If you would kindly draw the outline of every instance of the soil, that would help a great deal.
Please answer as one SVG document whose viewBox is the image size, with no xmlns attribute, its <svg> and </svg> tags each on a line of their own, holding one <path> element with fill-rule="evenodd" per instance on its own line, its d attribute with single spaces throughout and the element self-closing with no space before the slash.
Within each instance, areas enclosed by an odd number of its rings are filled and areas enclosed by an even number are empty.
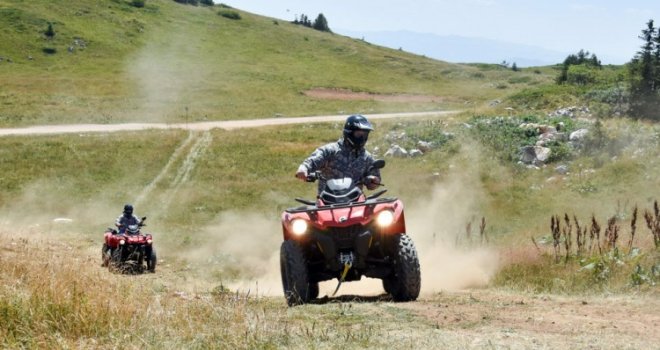
<svg viewBox="0 0 660 350">
<path fill-rule="evenodd" d="M 469 346 L 496 348 L 559 348 L 660 349 L 660 299 L 652 295 L 582 296 L 534 295 L 522 293 L 500 291 L 490 289 L 438 294 L 428 299 L 412 303 L 401 304 L 398 306 L 407 309 L 422 317 L 439 329 L 461 337 L 471 339 Z"/>
</svg>

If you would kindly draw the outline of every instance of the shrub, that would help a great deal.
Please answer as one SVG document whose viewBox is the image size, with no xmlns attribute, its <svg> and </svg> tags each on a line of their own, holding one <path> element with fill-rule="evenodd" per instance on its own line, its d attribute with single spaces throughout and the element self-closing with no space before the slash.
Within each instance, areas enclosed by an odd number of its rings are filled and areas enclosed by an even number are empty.
<svg viewBox="0 0 660 350">
<path fill-rule="evenodd" d="M 213 1 L 214 0 L 200 0 L 200 3 L 203 5 L 209 6 L 213 6 L 215 5 Z"/>
<path fill-rule="evenodd" d="M 199 4 L 199 0 L 173 0 L 178 3 L 193 5 L 196 6 Z"/>
<path fill-rule="evenodd" d="M 55 54 L 57 53 L 57 49 L 53 47 L 45 47 L 41 50 L 46 54 L 50 54 L 49 55 Z"/>
<path fill-rule="evenodd" d="M 55 32 L 52 23 L 48 23 L 48 26 L 44 34 L 48 39 L 50 39 L 54 38 L 55 34 Z"/>
<path fill-rule="evenodd" d="M 146 0 L 132 0 L 131 3 L 132 6 L 139 8 L 143 8 L 145 5 Z"/>
<path fill-rule="evenodd" d="M 597 78 L 597 74 L 594 68 L 590 67 L 586 65 L 572 65 L 567 69 L 566 76 L 566 82 L 571 84 L 580 85 L 585 85 L 590 84 L 596 82 Z"/>
<path fill-rule="evenodd" d="M 219 15 L 226 18 L 234 20 L 240 20 L 241 18 L 240 14 L 238 13 L 239 12 L 226 10 L 222 10 L 218 12 L 218 16 Z"/>
</svg>

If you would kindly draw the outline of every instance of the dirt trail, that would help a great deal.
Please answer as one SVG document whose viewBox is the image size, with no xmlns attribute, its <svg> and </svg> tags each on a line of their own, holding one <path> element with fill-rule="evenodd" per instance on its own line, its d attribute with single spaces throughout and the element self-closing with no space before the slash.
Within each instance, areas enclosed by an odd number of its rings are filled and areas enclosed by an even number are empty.
<svg viewBox="0 0 660 350">
<path fill-rule="evenodd" d="M 134 131 L 154 129 L 180 129 L 196 131 L 207 131 L 216 128 L 228 130 L 243 128 L 250 128 L 267 126 L 338 121 L 344 121 L 348 115 L 329 115 L 325 116 L 297 117 L 293 118 L 287 117 L 263 119 L 221 121 L 186 123 L 136 123 L 114 124 L 82 124 L 60 125 L 44 125 L 21 128 L 6 128 L 0 129 L 0 136 L 23 135 L 60 134 L 69 133 L 109 132 L 130 131 Z M 461 111 L 431 111 L 429 112 L 401 113 L 375 114 L 364 114 L 370 119 L 410 118 L 419 117 L 445 116 L 458 113 Z"/>
<path fill-rule="evenodd" d="M 465 346 L 481 348 L 524 348 L 583 349 L 587 348 L 610 349 L 660 349 L 660 299 L 652 295 L 576 296 L 537 295 L 494 290 L 478 290 L 452 293 L 443 293 L 416 303 L 397 304 L 397 306 L 411 311 L 444 333 L 471 340 Z"/>
</svg>

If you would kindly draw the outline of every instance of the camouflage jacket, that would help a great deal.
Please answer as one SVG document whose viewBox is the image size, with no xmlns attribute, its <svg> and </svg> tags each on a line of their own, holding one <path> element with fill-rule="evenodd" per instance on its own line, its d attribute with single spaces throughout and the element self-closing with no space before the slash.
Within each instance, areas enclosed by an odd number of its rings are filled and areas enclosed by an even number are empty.
<svg viewBox="0 0 660 350">
<path fill-rule="evenodd" d="M 129 225 L 138 225 L 142 222 L 141 221 L 137 216 L 133 215 L 129 216 L 131 217 L 126 217 L 126 216 L 122 214 L 116 220 L 115 225 L 119 228 L 119 232 L 124 232 Z"/>
<path fill-rule="evenodd" d="M 367 174 L 367 170 L 374 161 L 373 156 L 363 148 L 357 151 L 346 145 L 342 138 L 336 142 L 327 144 L 317 149 L 306 159 L 300 165 L 299 170 L 305 168 L 308 174 L 319 170 L 325 179 L 332 179 L 350 177 L 355 184 L 357 182 L 367 175 L 371 175 L 380 177 L 380 173 L 379 169 L 374 169 Z M 318 190 L 319 194 L 325 186 L 325 181 L 319 180 Z"/>
</svg>

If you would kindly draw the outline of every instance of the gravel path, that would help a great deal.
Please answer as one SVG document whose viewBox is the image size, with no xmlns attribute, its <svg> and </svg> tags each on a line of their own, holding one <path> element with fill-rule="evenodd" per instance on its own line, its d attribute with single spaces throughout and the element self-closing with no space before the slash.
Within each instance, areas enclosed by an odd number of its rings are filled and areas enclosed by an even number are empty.
<svg viewBox="0 0 660 350">
<path fill-rule="evenodd" d="M 8 128 L 0 129 L 0 136 L 23 135 L 59 134 L 70 133 L 111 132 L 126 131 L 134 131 L 154 129 L 183 129 L 197 131 L 205 131 L 217 128 L 228 130 L 243 128 L 248 128 L 279 125 L 341 121 L 346 119 L 347 115 L 330 115 L 326 116 L 315 116 L 307 117 L 258 119 L 203 122 L 189 123 L 176 123 L 172 124 L 162 123 L 136 123 L 114 124 L 81 124 L 59 125 L 44 125 L 21 128 Z M 370 119 L 407 118 L 422 117 L 444 116 L 458 113 L 460 111 L 432 111 L 430 112 L 400 113 L 376 114 L 369 114 L 364 116 Z"/>
</svg>

